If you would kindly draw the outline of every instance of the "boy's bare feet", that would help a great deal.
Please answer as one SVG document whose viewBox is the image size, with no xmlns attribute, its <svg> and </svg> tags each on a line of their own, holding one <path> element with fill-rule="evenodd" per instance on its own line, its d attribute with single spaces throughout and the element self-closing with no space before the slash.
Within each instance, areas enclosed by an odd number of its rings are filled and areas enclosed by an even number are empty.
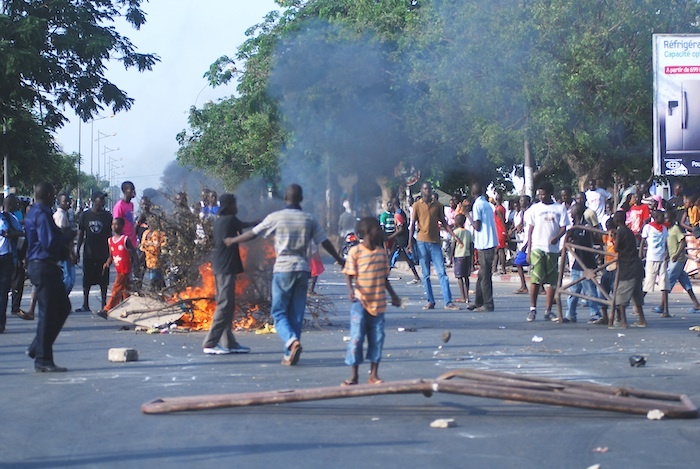
<svg viewBox="0 0 700 469">
<path fill-rule="evenodd" d="M 376 376 L 370 376 L 368 380 L 368 384 L 379 384 L 383 383 L 383 380 Z"/>
</svg>

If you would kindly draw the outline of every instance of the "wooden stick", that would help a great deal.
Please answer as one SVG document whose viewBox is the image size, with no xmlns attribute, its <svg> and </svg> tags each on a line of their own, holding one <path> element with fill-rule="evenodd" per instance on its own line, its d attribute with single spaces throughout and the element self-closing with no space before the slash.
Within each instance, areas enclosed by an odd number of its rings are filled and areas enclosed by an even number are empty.
<svg viewBox="0 0 700 469">
<path fill-rule="evenodd" d="M 572 382 L 489 371 L 469 370 L 455 370 L 444 374 L 434 380 L 412 380 L 349 386 L 327 387 L 298 390 L 287 390 L 173 398 L 160 398 L 142 405 L 142 412 L 149 414 L 257 405 L 391 394 L 423 393 L 428 398 L 435 392 L 513 400 L 534 403 L 584 408 L 636 414 L 645 414 L 651 410 L 661 410 L 667 418 L 695 418 L 699 415 L 697 409 L 687 396 L 667 393 L 599 385 L 592 383 Z"/>
</svg>

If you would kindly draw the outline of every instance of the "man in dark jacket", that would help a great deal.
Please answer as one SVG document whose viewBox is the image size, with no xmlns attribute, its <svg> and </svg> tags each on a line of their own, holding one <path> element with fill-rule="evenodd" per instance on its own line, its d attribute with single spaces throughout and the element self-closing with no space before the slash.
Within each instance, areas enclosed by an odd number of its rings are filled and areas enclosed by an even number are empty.
<svg viewBox="0 0 700 469">
<path fill-rule="evenodd" d="M 36 289 L 38 320 L 36 335 L 27 352 L 30 358 L 35 359 L 35 371 L 40 372 L 64 372 L 68 369 L 55 365 L 53 355 L 53 345 L 63 326 L 71 310 L 71 305 L 63 281 L 63 274 L 57 262 L 68 257 L 75 232 L 62 232 L 53 221 L 51 208 L 55 195 L 54 187 L 46 181 L 35 185 L 35 202 L 28 214 L 25 223 L 25 230 L 28 246 L 27 254 L 29 278 Z"/>
</svg>

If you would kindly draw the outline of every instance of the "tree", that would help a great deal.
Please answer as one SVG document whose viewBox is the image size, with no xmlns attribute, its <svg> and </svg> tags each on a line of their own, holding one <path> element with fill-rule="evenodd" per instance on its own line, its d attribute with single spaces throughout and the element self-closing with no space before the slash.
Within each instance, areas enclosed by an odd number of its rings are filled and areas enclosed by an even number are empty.
<svg viewBox="0 0 700 469">
<path fill-rule="evenodd" d="M 253 174 L 256 158 L 264 155 L 267 175 L 282 175 L 290 168 L 318 185 L 333 186 L 332 174 L 366 169 L 359 181 L 383 181 L 400 160 L 412 165 L 444 190 L 451 191 L 479 178 L 506 186 L 512 172 L 522 170 L 525 147 L 535 156 L 538 166 L 536 175 L 566 185 L 591 177 L 608 179 L 613 170 L 648 173 L 651 165 L 651 33 L 697 33 L 700 5 L 696 0 L 674 2 L 609 0 L 605 2 L 562 0 L 513 1 L 443 0 L 438 1 L 382 0 L 290 0 L 277 2 L 288 9 L 255 28 L 236 60 L 247 61 L 234 103 L 222 102 L 213 118 L 199 121 L 192 141 L 182 140 L 181 155 L 189 158 L 191 142 L 209 142 L 192 164 L 217 162 L 216 170 L 225 171 L 228 164 L 240 175 Z M 245 149 L 228 152 L 225 162 L 216 158 L 217 138 L 231 138 L 234 149 L 246 142 Z M 209 73 L 226 78 L 226 57 Z M 260 121 L 268 125 L 258 128 L 247 123 Z"/>
<path fill-rule="evenodd" d="M 138 53 L 127 37 L 120 35 L 112 25 L 115 20 L 122 18 L 138 29 L 145 23 L 145 16 L 140 7 L 142 0 L 0 0 L 0 114 L 0 120 L 7 126 L 7 131 L 2 137 L 2 146 L 6 153 L 13 154 L 11 172 L 24 179 L 24 168 L 36 166 L 41 158 L 52 158 L 54 154 L 51 139 L 46 135 L 64 124 L 66 119 L 61 110 L 66 106 L 73 108 L 78 116 L 86 122 L 107 105 L 114 112 L 129 110 L 134 100 L 105 77 L 108 61 L 119 61 L 126 69 L 134 67 L 140 71 L 150 70 L 159 59 L 156 55 Z M 31 140 L 27 140 L 26 130 L 32 126 Z M 24 158 L 19 161 L 17 151 Z"/>
<path fill-rule="evenodd" d="M 614 170 L 636 169 L 646 175 L 650 173 L 652 146 L 652 93 L 651 34 L 656 32 L 675 33 L 698 33 L 697 21 L 700 14 L 700 4 L 694 1 L 668 2 L 629 2 L 622 0 L 603 2 L 580 2 L 568 0 L 528 2 L 527 9 L 536 38 L 536 50 L 528 64 L 530 70 L 538 72 L 526 76 L 526 91 L 534 150 L 543 171 L 565 164 L 580 182 L 590 177 L 609 179 Z"/>
</svg>

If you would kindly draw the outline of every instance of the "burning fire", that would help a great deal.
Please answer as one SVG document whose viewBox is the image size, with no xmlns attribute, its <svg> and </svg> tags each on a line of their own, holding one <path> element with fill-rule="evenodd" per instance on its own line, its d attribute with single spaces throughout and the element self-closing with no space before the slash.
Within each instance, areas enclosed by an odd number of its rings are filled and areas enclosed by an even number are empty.
<svg viewBox="0 0 700 469">
<path fill-rule="evenodd" d="M 235 299 L 235 308 L 233 328 L 251 330 L 259 327 L 269 320 L 270 304 L 270 286 L 272 267 L 275 257 L 274 249 L 271 243 L 263 240 L 259 246 L 243 245 L 239 247 L 245 272 L 236 276 Z M 215 279 L 211 263 L 207 262 L 199 267 L 201 286 L 190 286 L 173 296 L 172 301 L 191 299 L 192 311 L 192 316 L 188 315 L 183 316 L 183 326 L 192 330 L 209 330 L 216 307 L 215 298 L 216 294 Z"/>
</svg>

